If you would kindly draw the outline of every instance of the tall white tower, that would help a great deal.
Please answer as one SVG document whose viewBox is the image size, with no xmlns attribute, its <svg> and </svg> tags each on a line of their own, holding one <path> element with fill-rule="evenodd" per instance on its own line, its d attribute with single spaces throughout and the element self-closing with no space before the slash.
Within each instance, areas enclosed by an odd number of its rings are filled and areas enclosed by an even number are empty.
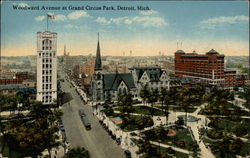
<svg viewBox="0 0 250 158">
<path fill-rule="evenodd" d="M 53 32 L 49 32 L 47 31 L 45 32 L 37 32 L 37 100 L 42 102 L 44 104 L 51 104 L 56 102 L 57 100 L 57 33 Z"/>
</svg>

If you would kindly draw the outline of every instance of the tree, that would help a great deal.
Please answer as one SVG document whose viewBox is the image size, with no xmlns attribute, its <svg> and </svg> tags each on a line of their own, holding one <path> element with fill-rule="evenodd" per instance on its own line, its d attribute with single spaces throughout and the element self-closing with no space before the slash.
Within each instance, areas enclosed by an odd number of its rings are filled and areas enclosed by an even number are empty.
<svg viewBox="0 0 250 158">
<path fill-rule="evenodd" d="M 169 93 L 167 93 L 164 98 L 164 102 L 166 106 L 164 113 L 165 112 L 166 119 L 166 123 L 168 123 L 169 110 L 170 98 Z"/>
<path fill-rule="evenodd" d="M 58 130 L 58 128 L 54 121 L 58 120 L 61 116 L 62 112 L 58 110 L 52 110 L 46 107 L 39 102 L 35 102 L 31 107 L 30 111 L 28 115 L 30 119 L 22 118 L 10 122 L 6 129 L 5 135 L 4 135 L 7 139 L 7 143 L 9 147 L 15 151 L 20 151 L 32 157 L 36 157 L 39 155 L 46 149 L 50 152 L 51 149 L 60 145 L 59 139 L 56 133 Z"/>
<path fill-rule="evenodd" d="M 149 104 L 150 102 L 151 104 L 151 108 L 152 106 L 151 114 L 153 118 L 154 114 L 154 109 L 155 111 L 154 107 L 154 103 L 157 102 L 158 98 L 158 91 L 154 91 L 154 93 L 152 94 L 149 93 L 149 95 L 147 99 Z"/>
<path fill-rule="evenodd" d="M 150 95 L 150 91 L 147 84 L 144 86 L 143 87 L 140 92 L 140 96 L 142 99 L 145 105 L 145 103 L 146 103 L 148 98 L 149 98 L 151 94 Z"/>
<path fill-rule="evenodd" d="M 176 124 L 181 126 L 184 125 L 184 121 L 182 117 L 178 117 L 178 120 L 175 122 Z"/>
<path fill-rule="evenodd" d="M 248 108 L 250 108 L 250 86 L 249 86 L 245 88 L 244 97 L 246 100 L 245 106 Z"/>
<path fill-rule="evenodd" d="M 126 94 L 120 94 L 119 96 L 119 100 L 118 102 L 121 107 L 121 112 L 125 114 L 125 113 L 129 113 L 128 114 L 133 111 L 132 106 L 132 102 L 133 102 L 132 98 L 132 94 L 130 93 Z"/>
<path fill-rule="evenodd" d="M 83 147 L 79 147 L 71 149 L 70 149 L 66 155 L 65 154 L 64 158 L 90 158 L 90 156 L 88 150 L 87 150 Z"/>
<path fill-rule="evenodd" d="M 188 108 L 194 104 L 195 100 L 195 96 L 190 93 L 190 89 L 186 88 L 184 88 L 179 94 L 180 102 L 179 102 L 182 109 L 184 109 L 185 113 L 186 123 L 187 125 L 187 114 Z"/>
<path fill-rule="evenodd" d="M 231 144 L 229 146 L 229 151 L 233 154 L 239 154 L 241 150 L 242 146 L 243 148 L 243 143 L 241 139 L 235 139 L 237 140 L 233 140 Z"/>
<path fill-rule="evenodd" d="M 140 139 L 139 142 L 140 140 L 139 151 L 138 149 L 137 154 L 141 154 L 143 155 L 139 157 L 146 158 L 150 158 L 157 154 L 157 150 L 156 147 L 152 146 L 148 140 L 146 139 Z"/>
</svg>

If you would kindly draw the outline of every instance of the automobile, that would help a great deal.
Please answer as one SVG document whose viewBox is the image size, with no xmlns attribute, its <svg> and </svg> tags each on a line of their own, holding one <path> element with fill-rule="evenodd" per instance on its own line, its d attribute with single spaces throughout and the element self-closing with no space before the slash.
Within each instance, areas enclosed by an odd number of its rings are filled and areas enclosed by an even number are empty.
<svg viewBox="0 0 250 158">
<path fill-rule="evenodd" d="M 84 110 L 82 109 L 79 110 L 79 115 L 82 116 L 86 116 L 86 114 Z"/>
<path fill-rule="evenodd" d="M 112 131 L 108 130 L 107 130 L 109 135 L 112 136 Z"/>
<path fill-rule="evenodd" d="M 125 150 L 124 153 L 126 157 L 127 158 L 131 158 L 131 152 L 129 150 Z"/>
<path fill-rule="evenodd" d="M 116 142 L 119 146 L 121 144 L 121 140 L 122 139 L 118 138 L 117 137 Z"/>
<path fill-rule="evenodd" d="M 134 132 L 131 132 L 130 135 L 132 136 L 136 136 L 138 135 Z"/>
<path fill-rule="evenodd" d="M 65 129 L 63 125 L 59 127 L 60 131 L 65 132 Z"/>
</svg>

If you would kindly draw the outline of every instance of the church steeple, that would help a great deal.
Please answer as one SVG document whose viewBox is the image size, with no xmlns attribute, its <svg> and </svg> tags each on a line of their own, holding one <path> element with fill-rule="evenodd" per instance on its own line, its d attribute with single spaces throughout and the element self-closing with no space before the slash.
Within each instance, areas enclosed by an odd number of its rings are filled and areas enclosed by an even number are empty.
<svg viewBox="0 0 250 158">
<path fill-rule="evenodd" d="M 64 57 L 66 54 L 66 45 L 64 45 Z"/>
<path fill-rule="evenodd" d="M 97 46 L 96 57 L 95 66 L 95 70 L 102 70 L 102 66 L 101 59 L 100 51 L 99 36 L 99 31 L 98 33 L 98 41 Z"/>
</svg>

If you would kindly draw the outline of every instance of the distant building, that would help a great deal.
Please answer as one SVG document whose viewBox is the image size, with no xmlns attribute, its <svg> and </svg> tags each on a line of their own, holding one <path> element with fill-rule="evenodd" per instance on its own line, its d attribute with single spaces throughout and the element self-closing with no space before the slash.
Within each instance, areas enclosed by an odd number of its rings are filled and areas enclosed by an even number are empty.
<svg viewBox="0 0 250 158">
<path fill-rule="evenodd" d="M 70 55 L 69 51 L 67 54 L 66 50 L 66 46 L 64 46 L 64 50 L 63 63 L 64 67 L 68 73 L 69 72 L 72 73 L 74 66 L 79 65 L 81 65 L 82 64 L 81 57 L 77 56 L 70 56 Z"/>
<path fill-rule="evenodd" d="M 224 55 L 219 53 L 213 49 L 212 49 L 204 55 L 200 55 L 195 52 L 191 53 L 186 53 L 182 50 L 179 50 L 175 52 L 175 76 L 185 79 L 188 79 L 202 84 L 207 85 L 215 86 L 223 88 L 232 88 L 237 85 L 236 75 L 236 71 L 232 70 L 228 70 L 224 68 Z"/>
<path fill-rule="evenodd" d="M 36 81 L 28 79 L 26 81 L 25 79 L 22 83 L 24 86 L 36 88 L 37 84 Z"/>
<path fill-rule="evenodd" d="M 94 74 L 95 70 L 95 59 L 94 58 L 90 58 L 92 59 L 88 59 L 85 63 L 84 62 L 82 66 L 80 66 L 80 72 L 83 73 L 88 76 L 92 76 Z"/>
<path fill-rule="evenodd" d="M 18 72 L 16 73 L 8 73 L 3 75 L 0 79 L 0 85 L 15 84 L 20 84 L 25 80 L 29 78 L 29 76 L 28 72 Z M 13 75 L 10 75 L 11 74 Z"/>
<path fill-rule="evenodd" d="M 48 31 L 44 32 L 38 32 L 37 35 L 37 100 L 42 102 L 44 104 L 50 104 L 56 101 L 57 99 L 57 33 L 53 32 L 49 32 Z"/>
<path fill-rule="evenodd" d="M 26 97 L 30 99 L 31 100 L 35 100 L 36 96 L 36 89 L 34 88 L 28 87 L 21 84 L 10 84 L 6 85 L 1 85 L 0 88 L 0 95 L 11 96 L 19 96 L 23 98 L 23 96 L 28 96 Z"/>
</svg>

